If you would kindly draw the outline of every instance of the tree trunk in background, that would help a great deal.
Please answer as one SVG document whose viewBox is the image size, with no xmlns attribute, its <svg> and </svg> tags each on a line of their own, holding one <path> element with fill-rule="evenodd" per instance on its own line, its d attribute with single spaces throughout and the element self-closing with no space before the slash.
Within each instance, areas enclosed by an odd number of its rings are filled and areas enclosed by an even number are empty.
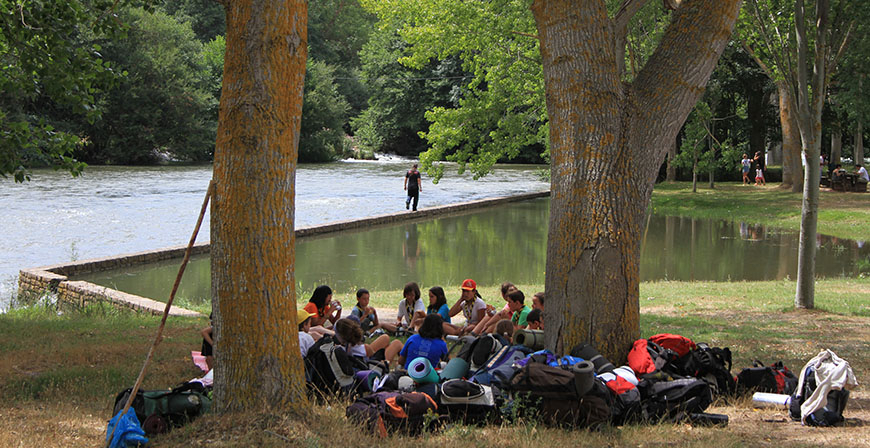
<svg viewBox="0 0 870 448">
<path fill-rule="evenodd" d="M 829 0 L 817 0 L 815 10 L 818 16 L 812 21 L 816 24 L 814 40 L 815 48 L 812 65 L 809 60 L 809 39 L 806 35 L 805 6 L 803 0 L 797 0 L 795 4 L 796 41 L 798 45 L 797 60 L 797 119 L 800 129 L 801 142 L 804 159 L 805 177 L 803 188 L 801 224 L 799 240 L 797 280 L 795 303 L 796 308 L 814 308 L 815 265 L 820 173 L 818 167 L 821 151 L 822 129 L 822 115 L 827 83 L 826 77 L 827 61 L 826 55 L 832 50 L 827 48 Z M 812 78 L 810 78 L 809 67 L 812 67 Z"/>
<path fill-rule="evenodd" d="M 831 141 L 831 153 L 829 159 L 829 166 L 835 166 L 840 163 L 842 147 L 842 129 L 838 124 L 832 128 Z"/>
<path fill-rule="evenodd" d="M 863 165 L 864 156 L 863 135 L 863 122 L 862 118 L 858 118 L 857 126 L 854 137 L 854 150 L 853 159 L 854 163 L 859 163 Z"/>
<path fill-rule="evenodd" d="M 675 138 L 673 144 L 669 146 L 668 150 L 667 161 L 667 168 L 666 181 L 671 182 L 676 181 L 676 167 L 674 163 L 677 153 L 677 141 Z"/>
<path fill-rule="evenodd" d="M 269 2 L 230 0 L 225 2 L 227 30 L 225 63 L 214 164 L 215 191 L 211 219 L 211 258 L 215 345 L 215 405 L 218 412 L 253 411 L 272 409 L 305 411 L 307 404 L 303 365 L 299 351 L 296 312 L 294 265 L 295 255 L 294 218 L 295 176 L 307 53 L 307 2 L 300 0 Z"/>
<path fill-rule="evenodd" d="M 770 99 L 770 94 L 764 94 L 763 83 L 752 83 L 747 92 L 747 118 L 749 125 L 749 146 L 750 154 L 754 155 L 757 152 L 765 153 L 766 147 L 765 141 L 767 127 L 765 109 Z"/>
<path fill-rule="evenodd" d="M 686 0 L 673 16 L 659 47 L 630 86 L 621 82 L 617 59 L 625 56 L 616 52 L 613 20 L 608 17 L 605 1 L 535 0 L 532 6 L 539 36 L 550 127 L 551 167 L 551 197 L 546 275 L 548 311 L 545 315 L 547 348 L 563 354 L 579 343 L 590 342 L 617 365 L 623 362 L 633 341 L 639 337 L 639 257 L 644 218 L 658 170 L 683 123 L 703 91 L 707 81 L 730 36 L 739 8 L 739 0 Z"/>
<path fill-rule="evenodd" d="M 783 175 L 782 188 L 788 188 L 793 192 L 801 192 L 803 185 L 803 173 L 801 163 L 801 148 L 800 131 L 796 119 L 795 100 L 785 82 L 777 82 L 779 97 L 780 118 L 782 134 L 782 167 Z"/>
</svg>

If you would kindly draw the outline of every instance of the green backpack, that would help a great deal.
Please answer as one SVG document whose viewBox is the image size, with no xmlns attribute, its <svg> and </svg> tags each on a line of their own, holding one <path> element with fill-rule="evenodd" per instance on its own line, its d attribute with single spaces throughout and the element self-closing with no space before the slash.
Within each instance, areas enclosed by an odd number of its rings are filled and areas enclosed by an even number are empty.
<svg viewBox="0 0 870 448">
<path fill-rule="evenodd" d="M 178 427 L 209 411 L 211 406 L 210 389 L 205 389 L 198 383 L 186 383 L 171 390 L 138 391 L 131 405 L 145 432 L 148 436 L 167 432 L 171 426 Z M 128 388 L 117 395 L 114 406 L 113 415 L 117 414 L 124 407 L 133 388 Z"/>
</svg>

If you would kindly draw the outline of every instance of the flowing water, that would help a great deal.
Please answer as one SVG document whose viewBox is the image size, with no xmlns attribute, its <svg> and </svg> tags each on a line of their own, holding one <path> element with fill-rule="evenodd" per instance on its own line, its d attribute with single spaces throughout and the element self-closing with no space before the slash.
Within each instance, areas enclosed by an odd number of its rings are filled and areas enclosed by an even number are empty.
<svg viewBox="0 0 870 448">
<path fill-rule="evenodd" d="M 361 286 L 372 290 L 399 289 L 409 281 L 419 282 L 424 288 L 438 285 L 457 288 L 464 278 L 473 278 L 481 285 L 495 285 L 507 280 L 520 284 L 542 284 L 544 279 L 549 199 L 539 199 L 484 209 L 466 214 L 315 238 L 297 239 L 297 284 L 300 297 L 307 297 L 317 284 L 328 284 L 344 297 Z M 770 280 L 796 276 L 798 234 L 743 223 L 660 216 L 650 216 L 642 252 L 640 272 L 642 280 Z M 90 275 L 88 281 L 165 301 L 178 268 L 178 259 L 161 263 Z M 818 277 L 855 275 L 855 260 L 870 257 L 870 244 L 820 236 L 816 265 Z M 194 258 L 189 266 L 178 295 L 194 302 L 208 301 L 210 296 L 210 264 L 207 255 Z"/>
<path fill-rule="evenodd" d="M 16 289 L 18 269 L 186 244 L 193 229 L 212 171 L 211 166 L 192 167 L 89 167 L 80 178 L 71 178 L 68 173 L 46 170 L 36 170 L 30 182 L 17 184 L 10 179 L 0 179 L 0 208 L 2 215 L 0 246 L 0 311 L 8 302 Z M 383 156 L 379 161 L 344 161 L 328 164 L 301 164 L 297 170 L 296 225 L 305 226 L 395 212 L 404 209 L 403 179 L 412 161 Z M 455 166 L 448 165 L 444 179 L 435 186 L 424 174 L 420 208 L 547 189 L 550 185 L 539 178 L 540 166 L 514 165 L 497 166 L 491 174 L 475 182 L 470 174 L 458 175 Z M 207 241 L 209 225 L 206 219 L 198 241 Z"/>
<path fill-rule="evenodd" d="M 185 244 L 193 228 L 211 173 L 211 166 L 194 167 L 91 167 L 77 180 L 64 173 L 47 170 L 36 171 L 31 182 L 18 185 L 6 179 L 0 197 L 4 217 L 0 242 L 0 310 L 14 292 L 18 269 Z M 317 284 L 326 283 L 345 293 L 355 288 L 400 289 L 407 281 L 451 286 L 470 276 L 486 286 L 510 280 L 516 283 L 541 283 L 544 277 L 548 200 L 542 199 L 481 210 L 468 214 L 298 241 L 296 277 L 300 294 L 307 294 Z M 743 223 L 651 216 L 644 240 L 641 263 L 641 279 L 737 281 L 794 278 L 797 261 L 797 234 Z M 319 165 L 300 165 L 297 175 L 296 219 L 299 227 L 404 210 L 403 176 L 410 162 L 399 158 L 376 161 L 348 161 Z M 498 166 L 492 174 L 474 182 L 469 174 L 459 176 L 454 166 L 436 186 L 424 177 L 421 207 L 548 189 L 548 184 L 537 177 L 541 166 Z M 93 275 L 88 280 L 164 301 L 177 270 L 178 260 Z M 870 260 L 870 244 L 820 236 L 817 269 L 818 276 L 855 276 L 858 260 Z M 198 257 L 188 269 L 179 295 L 190 300 L 207 300 L 210 291 L 208 257 Z M 208 241 L 208 222 L 204 223 L 199 241 Z"/>
</svg>

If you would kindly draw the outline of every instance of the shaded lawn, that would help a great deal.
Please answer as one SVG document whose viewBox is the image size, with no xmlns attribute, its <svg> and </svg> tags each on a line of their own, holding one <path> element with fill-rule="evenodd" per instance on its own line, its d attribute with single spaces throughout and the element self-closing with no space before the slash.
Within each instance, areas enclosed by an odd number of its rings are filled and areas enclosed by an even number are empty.
<svg viewBox="0 0 870 448">
<path fill-rule="evenodd" d="M 0 315 L 0 416 L 0 446 L 94 446 L 102 439 L 115 395 L 134 381 L 160 319 L 99 308 L 57 316 L 47 309 L 37 308 Z M 359 445 L 468 446 L 573 446 L 581 442 L 595 446 L 771 446 L 858 446 L 870 440 L 870 395 L 859 387 L 847 408 L 848 427 L 819 430 L 804 427 L 784 419 L 784 413 L 777 410 L 754 410 L 746 399 L 730 403 L 720 401 L 708 411 L 730 415 L 731 423 L 727 428 L 703 428 L 684 425 L 638 425 L 607 429 L 599 433 L 543 428 L 534 423 L 484 427 L 452 426 L 443 432 L 416 439 L 395 436 L 385 441 L 375 440 L 344 420 L 344 403 L 312 407 L 307 415 L 296 418 L 287 415 L 208 417 L 153 441 L 152 446 L 346 446 L 349 439 Z M 826 310 L 796 311 L 790 308 L 793 282 L 711 283 L 656 282 L 642 284 L 641 323 L 643 336 L 664 332 L 683 334 L 701 342 L 730 347 L 735 356 L 734 374 L 757 358 L 767 363 L 782 360 L 796 371 L 822 348 L 831 348 L 850 362 L 862 384 L 870 373 L 870 318 L 866 310 L 870 279 L 836 279 L 819 281 L 817 303 Z M 188 352 L 200 349 L 198 330 L 207 324 L 206 319 L 172 318 L 146 380 L 146 389 L 166 388 L 199 375 L 191 361 Z"/>
</svg>

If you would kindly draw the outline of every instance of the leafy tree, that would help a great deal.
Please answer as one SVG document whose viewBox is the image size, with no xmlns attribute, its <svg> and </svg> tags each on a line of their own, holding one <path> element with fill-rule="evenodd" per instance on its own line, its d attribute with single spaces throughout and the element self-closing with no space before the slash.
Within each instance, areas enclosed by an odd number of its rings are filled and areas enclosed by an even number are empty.
<svg viewBox="0 0 870 448">
<path fill-rule="evenodd" d="M 617 2 L 595 2 L 502 0 L 490 2 L 394 0 L 362 3 L 376 11 L 386 26 L 397 29 L 412 51 L 403 61 L 418 67 L 432 59 L 458 54 L 465 70 L 475 75 L 458 110 L 432 110 L 429 119 L 435 121 L 426 135 L 433 147 L 422 159 L 427 163 L 439 159 L 449 146 L 457 151 L 447 159 L 471 165 L 476 174 L 484 174 L 490 165 L 533 139 L 549 145 L 551 161 L 551 209 L 548 242 L 546 292 L 554 313 L 547 313 L 547 346 L 560 352 L 579 342 L 589 341 L 613 358 L 622 360 L 631 342 L 638 337 L 638 254 L 644 217 L 658 168 L 685 119 L 700 96 L 736 20 L 739 0 L 664 2 L 674 8 L 657 45 L 651 46 L 645 65 L 637 66 L 633 76 L 626 72 L 626 41 L 632 21 L 648 2 L 641 0 Z M 535 22 L 529 21 L 529 5 Z"/>
<path fill-rule="evenodd" d="M 211 41 L 217 37 L 225 35 L 226 31 L 225 16 L 224 8 L 222 4 L 214 0 L 165 0 L 162 5 L 162 9 L 167 13 L 182 21 L 189 22 L 198 40 L 203 43 Z"/>
<path fill-rule="evenodd" d="M 0 176 L 12 176 L 18 183 L 29 178 L 28 166 L 47 165 L 68 170 L 75 176 L 85 166 L 72 157 L 73 152 L 85 144 L 86 138 L 76 134 L 67 121 L 81 119 L 93 122 L 101 113 L 94 96 L 97 86 L 109 84 L 119 73 L 103 60 L 100 46 L 91 42 L 92 37 L 109 38 L 122 35 L 123 27 L 113 16 L 111 0 L 80 1 L 76 0 L 51 0 L 36 2 L 0 1 L 0 107 Z"/>
<path fill-rule="evenodd" d="M 769 0 L 750 0 L 747 5 L 754 28 L 747 27 L 743 34 L 755 52 L 758 63 L 781 84 L 780 93 L 793 109 L 794 121 L 800 134 L 801 156 L 804 161 L 804 174 L 801 228 L 795 306 L 801 308 L 814 308 L 815 256 L 820 174 L 818 162 L 821 152 L 822 128 L 821 119 L 830 77 L 835 71 L 848 45 L 849 38 L 859 17 L 864 20 L 869 17 L 866 2 L 853 2 L 846 0 L 818 0 L 811 18 L 804 1 L 784 2 Z"/>
<path fill-rule="evenodd" d="M 106 114 L 88 130 L 92 143 L 81 154 L 86 161 L 122 164 L 146 164 L 153 163 L 164 157 L 180 160 L 205 161 L 211 159 L 215 137 L 216 99 L 213 95 L 214 79 L 205 64 L 202 45 L 195 37 L 189 24 L 180 22 L 161 11 L 149 12 L 139 8 L 125 9 L 120 16 L 130 27 L 127 39 L 103 42 L 105 58 L 126 72 L 127 76 L 101 97 Z"/>
<path fill-rule="evenodd" d="M 344 154 L 345 136 L 343 125 L 347 120 L 348 105 L 343 96 L 339 94 L 334 78 L 334 68 L 327 64 L 319 61 L 309 60 L 306 70 L 303 113 L 299 145 L 299 162 L 326 162 L 334 160 Z"/>
<path fill-rule="evenodd" d="M 214 164 L 211 222 L 211 269 L 216 363 L 215 372 L 215 405 L 218 412 L 277 410 L 305 411 L 307 404 L 303 362 L 299 352 L 296 313 L 294 207 L 296 161 L 302 111 L 307 44 L 307 1 L 255 2 L 251 0 L 225 0 L 227 29 L 224 80 Z"/>
<path fill-rule="evenodd" d="M 363 63 L 362 72 L 370 93 L 368 108 L 351 121 L 357 143 L 365 150 L 417 156 L 427 145 L 417 133 L 427 127 L 425 116 L 426 110 L 436 107 L 456 107 L 466 76 L 455 58 L 431 62 L 419 70 L 402 66 L 398 61 L 404 54 L 407 45 L 391 30 L 386 29 L 374 33 L 361 54 Z"/>
</svg>

